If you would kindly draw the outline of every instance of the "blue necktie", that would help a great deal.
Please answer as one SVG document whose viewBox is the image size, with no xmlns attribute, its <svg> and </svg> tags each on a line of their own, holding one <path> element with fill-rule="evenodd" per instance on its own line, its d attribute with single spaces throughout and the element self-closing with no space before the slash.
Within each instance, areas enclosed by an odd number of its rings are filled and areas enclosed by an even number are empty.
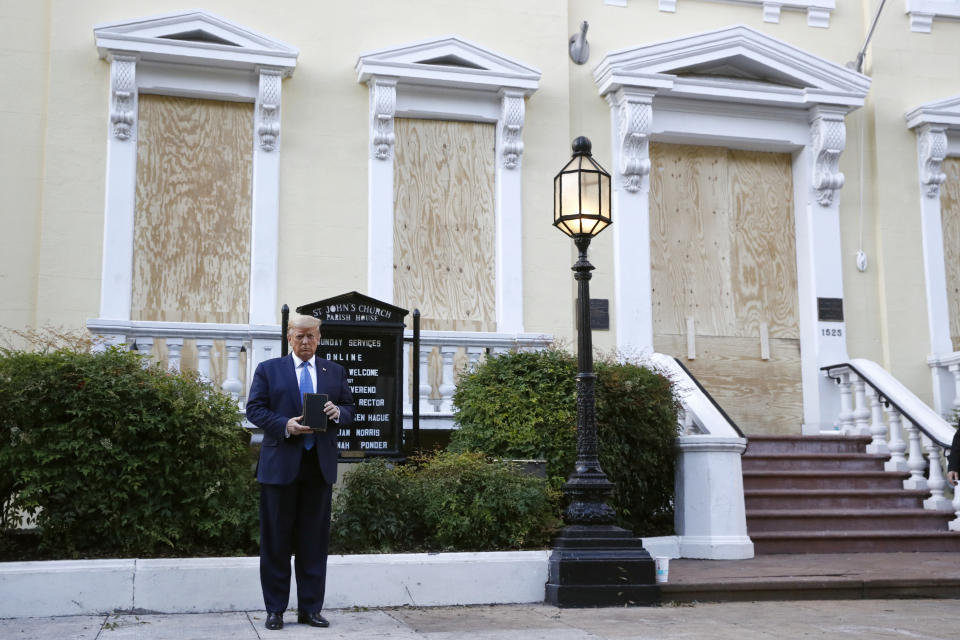
<svg viewBox="0 0 960 640">
<path fill-rule="evenodd" d="M 314 392 L 313 384 L 311 378 L 307 362 L 304 362 L 300 365 L 302 369 L 299 382 L 299 386 L 301 394 Z M 315 437 L 313 433 L 309 433 L 303 435 L 303 445 L 305 449 L 309 450 L 313 448 L 315 441 Z"/>
</svg>

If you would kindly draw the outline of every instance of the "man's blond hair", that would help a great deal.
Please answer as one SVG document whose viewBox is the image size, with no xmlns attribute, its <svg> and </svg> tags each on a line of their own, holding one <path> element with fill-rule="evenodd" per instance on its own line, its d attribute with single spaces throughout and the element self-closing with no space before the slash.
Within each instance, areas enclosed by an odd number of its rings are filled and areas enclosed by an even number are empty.
<svg viewBox="0 0 960 640">
<path fill-rule="evenodd" d="M 321 325 L 321 321 L 316 317 L 304 315 L 293 315 L 288 322 L 288 333 L 292 332 L 295 329 L 319 329 Z"/>
</svg>

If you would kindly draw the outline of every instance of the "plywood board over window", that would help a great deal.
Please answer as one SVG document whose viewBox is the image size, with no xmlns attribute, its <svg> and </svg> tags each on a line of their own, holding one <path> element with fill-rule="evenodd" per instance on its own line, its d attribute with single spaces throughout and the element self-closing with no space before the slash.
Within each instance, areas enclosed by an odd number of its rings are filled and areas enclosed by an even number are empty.
<svg viewBox="0 0 960 640">
<path fill-rule="evenodd" d="M 652 163 L 650 201 L 654 344 L 656 350 L 680 357 L 746 433 L 799 433 L 802 414 L 795 237 L 792 203 L 792 162 L 789 155 L 698 146 L 655 144 L 650 147 Z"/>
<path fill-rule="evenodd" d="M 949 158 L 942 164 L 942 171 L 948 176 L 941 188 L 941 209 L 948 306 L 950 317 L 950 333 L 954 351 L 960 350 L 960 158 Z"/>
<path fill-rule="evenodd" d="M 423 329 L 474 331 L 496 331 L 495 301 L 494 128 L 492 124 L 397 118 L 395 123 L 396 149 L 394 185 L 394 302 L 406 309 L 420 308 Z"/>
<path fill-rule="evenodd" d="M 131 316 L 133 320 L 228 323 L 248 323 L 249 289 L 253 104 L 149 95 L 139 96 L 139 130 L 134 239 L 134 266 Z M 189 349 L 184 352 L 185 365 L 193 359 Z M 220 365 L 216 357 L 213 361 L 215 379 Z"/>
</svg>

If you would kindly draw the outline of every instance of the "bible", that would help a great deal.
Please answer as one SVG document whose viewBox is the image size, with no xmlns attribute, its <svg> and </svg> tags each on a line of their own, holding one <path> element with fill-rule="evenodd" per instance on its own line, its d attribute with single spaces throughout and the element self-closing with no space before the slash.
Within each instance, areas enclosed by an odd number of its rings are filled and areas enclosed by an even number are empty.
<svg viewBox="0 0 960 640">
<path fill-rule="evenodd" d="M 309 427 L 316 432 L 326 432 L 327 428 L 328 418 L 323 409 L 328 399 L 327 394 L 311 393 L 303 393 L 303 416 L 301 422 L 303 426 Z"/>
</svg>

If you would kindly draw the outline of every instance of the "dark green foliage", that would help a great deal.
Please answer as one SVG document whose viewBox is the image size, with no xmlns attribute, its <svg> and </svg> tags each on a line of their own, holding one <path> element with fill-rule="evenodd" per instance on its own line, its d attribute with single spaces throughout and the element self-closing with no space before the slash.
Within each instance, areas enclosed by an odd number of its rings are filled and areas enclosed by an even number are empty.
<svg viewBox="0 0 960 640">
<path fill-rule="evenodd" d="M 522 475 L 508 463 L 487 461 L 481 454 L 439 453 L 405 466 L 394 466 L 382 461 L 360 463 L 346 478 L 335 502 L 331 549 L 335 553 L 416 551 L 435 550 L 479 551 L 541 547 L 546 544 L 555 524 L 556 496 L 542 479 Z"/>
<path fill-rule="evenodd" d="M 467 375 L 462 375 L 453 399 L 460 428 L 452 433 L 449 449 L 453 451 L 480 451 L 495 456 L 510 459 L 532 459 L 545 460 L 548 477 L 553 479 L 553 486 L 558 488 L 573 466 L 576 446 L 576 360 L 558 348 L 536 352 L 514 352 L 489 359 Z"/>
<path fill-rule="evenodd" d="M 554 487 L 559 486 L 572 471 L 576 455 L 576 358 L 557 349 L 532 353 L 516 352 L 491 358 L 461 378 L 454 398 L 460 430 L 454 432 L 449 449 L 457 451 L 477 451 L 503 458 L 538 458 L 547 460 L 547 473 Z M 676 429 L 678 408 L 669 378 L 638 365 L 606 359 L 597 363 L 596 403 L 601 466 L 617 487 L 611 503 L 617 511 L 620 525 L 644 536 L 672 533 Z"/>
<path fill-rule="evenodd" d="M 155 367 L 145 368 L 139 355 L 113 348 L 98 354 L 63 348 L 43 353 L 0 350 L 0 498 L 6 502 L 2 527 L 10 528 L 14 514 L 20 511 L 36 515 L 38 551 L 46 558 L 171 555 L 244 554 L 256 549 L 257 494 L 251 472 L 252 454 L 234 402 L 189 373 L 172 374 Z"/>
</svg>

